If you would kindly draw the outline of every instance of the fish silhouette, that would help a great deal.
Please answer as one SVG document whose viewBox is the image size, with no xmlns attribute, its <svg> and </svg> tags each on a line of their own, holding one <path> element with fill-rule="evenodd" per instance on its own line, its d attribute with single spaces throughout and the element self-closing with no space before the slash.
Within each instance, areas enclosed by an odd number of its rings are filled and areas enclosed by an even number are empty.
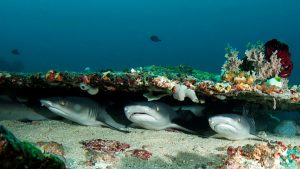
<svg viewBox="0 0 300 169">
<path fill-rule="evenodd" d="M 158 36 L 154 35 L 153 34 L 150 38 L 151 41 L 156 42 L 161 42 L 163 40 L 160 40 L 160 38 Z"/>
<path fill-rule="evenodd" d="M 20 53 L 18 49 L 14 49 L 10 51 L 12 52 L 11 53 L 14 55 L 20 55 Z"/>
</svg>

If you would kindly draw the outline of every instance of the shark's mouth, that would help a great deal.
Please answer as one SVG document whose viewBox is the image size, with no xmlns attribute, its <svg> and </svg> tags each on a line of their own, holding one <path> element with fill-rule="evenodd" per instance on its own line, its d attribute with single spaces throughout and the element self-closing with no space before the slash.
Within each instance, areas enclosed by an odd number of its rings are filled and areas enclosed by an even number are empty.
<svg viewBox="0 0 300 169">
<path fill-rule="evenodd" d="M 152 121 L 154 121 L 157 119 L 155 117 L 147 113 L 141 112 L 135 112 L 131 114 L 129 118 L 132 119 L 140 119 Z"/>
<path fill-rule="evenodd" d="M 46 100 L 40 100 L 42 106 L 44 106 L 48 108 L 48 107 L 52 107 L 50 106 L 52 105 L 50 101 Z"/>
<path fill-rule="evenodd" d="M 54 106 L 53 105 L 50 101 L 45 100 L 41 100 L 41 102 L 42 106 L 43 106 L 47 107 L 50 111 L 58 115 L 65 117 L 67 115 L 66 112 L 62 111 L 61 109 L 57 108 Z"/>
<path fill-rule="evenodd" d="M 217 131 L 222 132 L 220 131 L 225 132 L 236 132 L 237 130 L 238 129 L 234 126 L 226 123 L 221 123 L 214 125 L 213 128 L 216 132 Z"/>
<path fill-rule="evenodd" d="M 56 114 L 63 116 L 66 116 L 67 115 L 66 112 L 62 111 L 62 110 L 55 107 L 50 107 L 49 105 L 48 109 Z"/>
</svg>

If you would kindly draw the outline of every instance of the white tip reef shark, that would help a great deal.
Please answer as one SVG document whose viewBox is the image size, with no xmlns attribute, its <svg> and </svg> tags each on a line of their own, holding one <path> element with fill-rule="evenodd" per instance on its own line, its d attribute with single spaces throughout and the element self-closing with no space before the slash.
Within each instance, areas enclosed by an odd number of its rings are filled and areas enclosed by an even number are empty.
<svg viewBox="0 0 300 169">
<path fill-rule="evenodd" d="M 209 118 L 209 124 L 213 131 L 214 130 L 217 134 L 214 136 L 224 138 L 231 140 L 256 139 L 260 139 L 261 140 L 262 139 L 252 134 L 255 130 L 255 128 L 254 121 L 249 120 L 245 117 L 241 115 L 235 114 L 218 114 L 220 115 L 216 115 Z"/>
<path fill-rule="evenodd" d="M 106 106 L 95 101 L 89 98 L 83 97 L 51 97 L 49 98 L 41 99 L 40 101 L 42 105 L 42 106 L 46 106 L 49 110 L 58 115 L 82 125 L 93 126 L 104 126 L 124 132 L 128 132 L 124 126 L 118 123 L 108 114 L 106 110 Z"/>
<path fill-rule="evenodd" d="M 133 126 L 137 126 L 143 128 L 151 130 L 161 130 L 169 128 L 173 128 L 178 129 L 192 133 L 196 133 L 195 132 L 191 130 L 181 126 L 173 122 L 177 119 L 180 118 L 184 119 L 185 117 L 184 113 L 182 113 L 174 111 L 172 107 L 164 103 L 158 102 L 135 102 L 124 107 L 124 111 L 127 118 L 132 122 L 133 122 Z"/>
</svg>

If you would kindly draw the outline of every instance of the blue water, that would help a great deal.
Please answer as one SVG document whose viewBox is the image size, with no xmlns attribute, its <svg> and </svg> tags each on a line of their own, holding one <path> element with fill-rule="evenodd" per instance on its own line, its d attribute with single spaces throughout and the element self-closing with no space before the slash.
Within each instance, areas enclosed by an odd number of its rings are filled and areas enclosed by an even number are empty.
<svg viewBox="0 0 300 169">
<path fill-rule="evenodd" d="M 49 69 L 70 70 L 79 71 L 88 66 L 95 70 L 110 68 L 117 69 L 155 64 L 162 65 L 168 65 L 187 64 L 201 70 L 219 73 L 224 62 L 224 49 L 228 43 L 239 50 L 242 58 L 247 43 L 259 41 L 265 42 L 275 37 L 289 45 L 294 65 L 294 69 L 289 82 L 300 83 L 297 72 L 300 72 L 300 44 L 299 39 L 300 21 L 299 12 L 300 0 L 243 0 L 190 0 L 186 1 L 180 0 L 0 0 L 0 63 L 1 68 L 23 71 L 45 71 Z M 157 35 L 163 42 L 155 43 L 148 38 L 152 35 Z M 11 55 L 11 50 L 16 48 L 20 51 L 20 55 Z"/>
</svg>

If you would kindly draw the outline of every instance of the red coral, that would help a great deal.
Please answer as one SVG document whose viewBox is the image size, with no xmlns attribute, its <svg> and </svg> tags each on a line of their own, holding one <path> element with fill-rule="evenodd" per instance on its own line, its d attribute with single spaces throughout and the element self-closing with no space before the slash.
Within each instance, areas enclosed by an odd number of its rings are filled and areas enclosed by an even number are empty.
<svg viewBox="0 0 300 169">
<path fill-rule="evenodd" d="M 281 60 L 281 71 L 279 76 L 285 78 L 289 77 L 293 68 L 293 64 L 291 60 L 291 53 L 289 52 L 289 48 L 287 44 L 281 42 L 276 39 L 272 39 L 264 44 L 265 50 L 265 55 L 267 60 L 268 58 L 268 61 L 273 53 L 273 52 L 277 51 L 277 55 Z"/>
<path fill-rule="evenodd" d="M 57 72 L 54 70 L 49 70 L 46 75 L 46 79 L 49 81 L 54 81 L 55 80 L 55 76 Z"/>
<path fill-rule="evenodd" d="M 80 142 L 82 144 L 83 144 L 85 149 L 109 153 L 121 152 L 130 147 L 130 145 L 126 143 L 122 143 L 118 141 L 110 140 L 95 139 L 93 140 L 88 140 Z"/>
<path fill-rule="evenodd" d="M 146 150 L 136 149 L 134 151 L 133 149 L 131 156 L 133 156 L 144 160 L 148 160 L 152 155 L 152 153 Z"/>
<path fill-rule="evenodd" d="M 234 156 L 237 152 L 237 148 L 232 147 L 234 146 L 229 146 L 227 149 L 227 155 L 232 156 Z"/>
</svg>

